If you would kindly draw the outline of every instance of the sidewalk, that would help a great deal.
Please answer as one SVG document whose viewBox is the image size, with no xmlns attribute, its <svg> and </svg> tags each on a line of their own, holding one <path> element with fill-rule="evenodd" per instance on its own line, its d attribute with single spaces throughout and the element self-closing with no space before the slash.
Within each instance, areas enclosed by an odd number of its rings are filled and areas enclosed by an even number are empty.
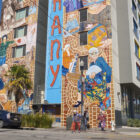
<svg viewBox="0 0 140 140">
<path fill-rule="evenodd" d="M 85 131 L 81 131 L 81 134 L 85 134 L 85 133 L 90 135 L 94 134 L 93 135 L 97 134 L 98 136 L 98 134 L 102 135 L 106 134 L 109 135 L 123 135 L 132 136 L 136 136 L 140 135 L 140 128 L 127 127 L 121 126 L 123 127 L 117 127 L 113 133 L 111 130 L 112 129 L 107 129 L 106 127 L 105 131 L 101 131 L 101 129 L 99 128 L 92 128 L 90 129 Z M 71 131 L 70 130 L 66 130 L 66 128 L 65 127 L 61 127 L 61 125 L 59 124 L 53 124 L 53 127 L 48 129 L 42 128 L 31 128 L 25 127 L 21 129 L 28 130 L 32 130 L 47 131 L 55 132 L 64 133 L 71 133 Z M 76 133 L 78 133 L 77 131 Z"/>
</svg>

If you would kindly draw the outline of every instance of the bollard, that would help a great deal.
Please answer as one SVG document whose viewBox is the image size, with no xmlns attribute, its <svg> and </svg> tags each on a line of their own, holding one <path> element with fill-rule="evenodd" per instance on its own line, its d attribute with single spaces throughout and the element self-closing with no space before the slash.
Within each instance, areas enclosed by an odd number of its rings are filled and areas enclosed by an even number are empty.
<svg viewBox="0 0 140 140">
<path fill-rule="evenodd" d="M 111 122 L 111 131 L 114 132 L 115 130 L 115 121 L 111 121 L 110 124 Z"/>
</svg>

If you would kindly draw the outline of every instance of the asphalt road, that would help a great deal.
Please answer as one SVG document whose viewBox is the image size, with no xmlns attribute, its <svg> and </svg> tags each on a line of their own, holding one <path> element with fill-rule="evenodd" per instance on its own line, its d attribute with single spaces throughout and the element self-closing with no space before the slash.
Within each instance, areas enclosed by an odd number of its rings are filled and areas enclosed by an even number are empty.
<svg viewBox="0 0 140 140">
<path fill-rule="evenodd" d="M 15 129 L 0 129 L 0 140 L 140 140 L 140 135 L 137 135 L 140 133 L 133 131 L 135 132 L 112 132 L 108 131 L 102 132 L 98 130 L 91 130 L 84 132 L 79 132 L 81 133 L 75 132 L 77 133 L 73 133 L 70 131 L 66 131 L 65 129 L 57 128 L 53 128 L 51 129 Z"/>
</svg>

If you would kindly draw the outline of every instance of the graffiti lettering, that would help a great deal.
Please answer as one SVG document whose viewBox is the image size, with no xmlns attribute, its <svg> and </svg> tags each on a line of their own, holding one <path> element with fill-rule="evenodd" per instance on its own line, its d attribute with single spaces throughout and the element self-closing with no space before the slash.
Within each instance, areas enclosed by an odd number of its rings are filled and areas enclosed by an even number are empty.
<svg viewBox="0 0 140 140">
<path fill-rule="evenodd" d="M 53 0 L 53 6 L 54 4 L 53 11 L 56 12 L 56 2 L 59 2 L 59 10 L 61 10 L 61 0 Z"/>
<path fill-rule="evenodd" d="M 52 83 L 50 85 L 52 88 L 55 82 L 59 71 L 60 65 L 57 65 L 57 68 L 55 73 L 53 67 L 54 66 L 50 66 L 51 71 L 54 77 Z"/>
<path fill-rule="evenodd" d="M 56 42 L 58 45 L 56 55 L 57 59 L 59 59 L 59 53 L 61 44 L 59 40 L 55 39 L 57 40 L 52 40 L 51 43 L 51 54 L 50 59 L 52 62 L 53 58 L 53 47 Z"/>
<path fill-rule="evenodd" d="M 59 32 L 59 34 L 61 34 L 61 30 L 60 23 L 59 16 L 55 16 L 53 21 L 53 25 L 52 26 L 51 25 L 52 29 L 51 35 L 54 35 L 54 29 L 58 28 Z M 57 22 L 57 25 L 54 24 Z"/>
</svg>

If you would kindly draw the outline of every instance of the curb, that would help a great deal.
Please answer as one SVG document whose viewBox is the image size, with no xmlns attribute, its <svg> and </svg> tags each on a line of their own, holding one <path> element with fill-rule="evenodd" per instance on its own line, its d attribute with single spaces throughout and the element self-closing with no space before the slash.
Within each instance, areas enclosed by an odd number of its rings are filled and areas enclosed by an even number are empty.
<svg viewBox="0 0 140 140">
<path fill-rule="evenodd" d="M 140 130 L 140 127 L 133 127 L 125 126 L 120 127 L 122 128 L 129 129 Z"/>
</svg>

